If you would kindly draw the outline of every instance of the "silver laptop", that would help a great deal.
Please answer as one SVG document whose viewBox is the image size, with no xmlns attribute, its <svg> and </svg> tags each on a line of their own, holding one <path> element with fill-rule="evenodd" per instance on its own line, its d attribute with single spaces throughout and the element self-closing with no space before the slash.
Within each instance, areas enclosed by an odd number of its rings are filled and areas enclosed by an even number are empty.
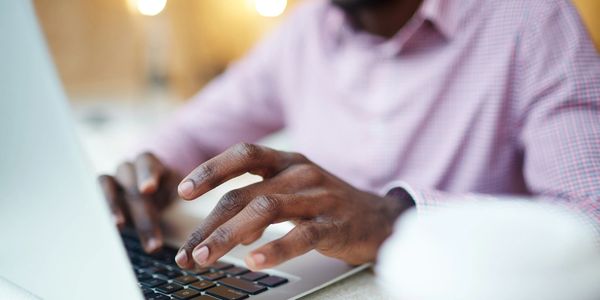
<svg viewBox="0 0 600 300">
<path fill-rule="evenodd" d="M 43 299 L 162 299 L 194 298 L 203 299 L 295 299 L 361 270 L 364 266 L 353 268 L 340 261 L 324 257 L 314 251 L 261 274 L 246 275 L 242 259 L 249 248 L 237 247 L 217 265 L 205 271 L 186 272 L 176 268 L 168 249 L 159 255 L 149 256 L 139 251 L 135 235 L 125 236 L 117 231 L 96 180 L 77 140 L 67 103 L 36 21 L 32 2 L 24 0 L 1 0 L 0 5 L 0 291 L 0 299 L 5 299 L 2 286 L 11 285 Z M 273 239 L 274 235 L 268 232 L 257 244 Z"/>
</svg>

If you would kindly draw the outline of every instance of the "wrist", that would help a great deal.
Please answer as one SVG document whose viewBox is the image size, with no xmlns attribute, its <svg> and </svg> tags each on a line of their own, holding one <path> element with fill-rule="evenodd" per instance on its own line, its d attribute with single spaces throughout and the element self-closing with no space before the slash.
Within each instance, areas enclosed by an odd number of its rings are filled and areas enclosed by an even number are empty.
<svg viewBox="0 0 600 300">
<path fill-rule="evenodd" d="M 404 209 L 407 209 L 416 205 L 415 201 L 409 192 L 405 189 L 401 187 L 391 188 L 386 194 L 385 197 L 387 198 L 394 199 L 400 207 L 400 208 L 404 207 Z"/>
<path fill-rule="evenodd" d="M 393 188 L 387 193 L 383 199 L 385 203 L 384 213 L 387 222 L 386 227 L 387 235 L 386 237 L 392 234 L 393 228 L 396 221 L 404 212 L 411 208 L 415 206 L 415 202 L 412 197 L 405 189 L 401 188 Z"/>
</svg>

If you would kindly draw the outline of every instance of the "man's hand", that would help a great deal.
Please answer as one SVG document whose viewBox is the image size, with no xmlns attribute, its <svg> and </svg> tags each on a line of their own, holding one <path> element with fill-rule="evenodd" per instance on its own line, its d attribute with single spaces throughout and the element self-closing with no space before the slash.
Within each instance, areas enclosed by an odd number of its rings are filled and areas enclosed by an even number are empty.
<svg viewBox="0 0 600 300">
<path fill-rule="evenodd" d="M 108 201 L 117 226 L 121 229 L 127 224 L 132 225 L 137 231 L 143 246 L 146 252 L 153 252 L 161 248 L 163 244 L 163 240 L 159 225 L 159 216 L 161 211 L 177 197 L 176 188 L 181 178 L 167 168 L 153 155 L 149 153 L 143 153 L 137 157 L 135 161 L 122 163 L 118 168 L 115 176 L 103 175 L 99 177 L 107 202 Z"/>
<path fill-rule="evenodd" d="M 341 259 L 351 264 L 358 264 L 374 261 L 379 247 L 391 233 L 394 222 L 401 212 L 412 205 L 392 198 L 383 198 L 354 188 L 316 165 L 300 154 L 279 151 L 251 144 L 239 144 L 199 166 L 181 182 L 178 189 L 181 197 L 187 200 L 196 198 L 230 179 L 247 172 L 262 176 L 265 180 L 227 193 L 200 226 L 193 232 L 176 257 L 176 261 L 181 268 L 194 268 L 194 262 L 201 266 L 209 265 L 239 244 L 249 244 L 258 239 L 269 224 L 292 220 L 297 226 L 283 237 L 252 251 L 246 259 L 247 265 L 254 270 L 271 267 L 315 249 L 325 255 Z"/>
</svg>

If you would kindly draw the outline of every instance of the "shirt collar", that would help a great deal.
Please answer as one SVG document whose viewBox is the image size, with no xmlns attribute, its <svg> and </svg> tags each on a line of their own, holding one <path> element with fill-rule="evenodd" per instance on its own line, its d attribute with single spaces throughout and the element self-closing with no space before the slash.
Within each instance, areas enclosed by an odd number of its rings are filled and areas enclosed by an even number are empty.
<svg viewBox="0 0 600 300">
<path fill-rule="evenodd" d="M 441 34 L 448 39 L 452 39 L 458 30 L 463 17 L 467 10 L 467 5 L 468 1 L 463 0 L 459 1 L 445 0 L 424 0 L 418 12 L 424 19 L 430 21 Z"/>
<path fill-rule="evenodd" d="M 407 30 L 414 33 L 417 28 L 408 28 L 412 26 L 420 26 L 425 21 L 431 22 L 436 30 L 444 36 L 448 40 L 452 39 L 459 30 L 459 27 L 469 8 L 469 5 L 474 1 L 468 0 L 424 0 L 421 6 L 410 21 L 393 37 L 389 40 L 399 40 L 402 35 L 401 40 L 405 40 Z M 334 41 L 337 45 L 349 36 L 356 34 L 344 12 L 340 9 L 330 4 L 325 18 L 326 30 L 334 37 Z"/>
</svg>

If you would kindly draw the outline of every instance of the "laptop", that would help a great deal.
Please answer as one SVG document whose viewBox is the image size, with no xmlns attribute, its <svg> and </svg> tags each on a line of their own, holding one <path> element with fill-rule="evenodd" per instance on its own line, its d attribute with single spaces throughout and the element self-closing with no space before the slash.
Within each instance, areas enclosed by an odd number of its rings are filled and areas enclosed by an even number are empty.
<svg viewBox="0 0 600 300">
<path fill-rule="evenodd" d="M 2 284 L 18 287 L 26 295 L 47 299 L 295 299 L 362 270 L 367 266 L 352 267 L 340 261 L 325 257 L 314 251 L 263 272 L 250 272 L 244 267 L 243 258 L 251 247 L 237 247 L 219 262 L 207 268 L 190 271 L 180 269 L 174 264 L 175 244 L 154 255 L 144 254 L 134 233 L 117 231 L 96 179 L 77 139 L 67 102 L 57 77 L 37 23 L 32 2 L 24 0 L 1 0 L 0 5 L 0 287 L 0 298 L 4 298 Z M 276 237 L 267 231 L 254 247 Z"/>
</svg>

